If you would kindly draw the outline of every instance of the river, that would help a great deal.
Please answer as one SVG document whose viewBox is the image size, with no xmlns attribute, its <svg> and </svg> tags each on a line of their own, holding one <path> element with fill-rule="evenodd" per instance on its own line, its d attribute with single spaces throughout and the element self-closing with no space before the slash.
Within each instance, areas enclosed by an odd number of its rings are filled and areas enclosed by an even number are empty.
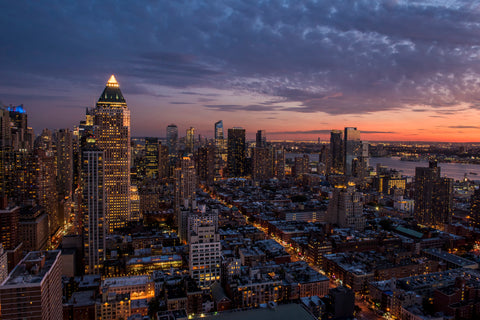
<svg viewBox="0 0 480 320">
<path fill-rule="evenodd" d="M 441 176 L 445 176 L 456 180 L 460 180 L 464 178 L 466 173 L 467 178 L 471 180 L 480 180 L 480 165 L 476 164 L 450 163 L 439 163 L 441 170 Z M 399 170 L 403 175 L 410 176 L 415 176 L 415 167 L 428 167 L 428 161 L 401 161 L 399 157 L 382 157 L 380 158 L 370 158 L 369 162 L 371 167 L 375 167 L 378 163 L 389 168 Z M 289 153 L 285 154 L 287 159 L 294 159 L 295 157 L 302 156 L 302 154 Z M 320 155 L 316 154 L 309 154 L 310 161 L 318 161 Z"/>
</svg>

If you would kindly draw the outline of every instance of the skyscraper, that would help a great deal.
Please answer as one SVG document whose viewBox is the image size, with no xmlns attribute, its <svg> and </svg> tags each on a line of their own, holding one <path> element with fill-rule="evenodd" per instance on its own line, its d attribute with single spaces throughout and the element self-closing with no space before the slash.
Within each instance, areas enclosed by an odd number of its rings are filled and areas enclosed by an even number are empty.
<svg viewBox="0 0 480 320">
<path fill-rule="evenodd" d="M 271 150 L 267 146 L 265 132 L 264 130 L 258 130 L 256 134 L 256 141 L 255 148 L 253 148 L 252 161 L 252 178 L 255 180 L 262 180 L 269 179 L 273 177 L 273 172 L 271 164 L 272 162 L 271 156 L 272 156 Z"/>
<path fill-rule="evenodd" d="M 245 129 L 237 127 L 228 129 L 228 149 L 227 168 L 229 177 L 241 177 L 245 175 L 246 165 L 245 146 L 246 148 L 245 139 Z"/>
<path fill-rule="evenodd" d="M 17 265 L 0 287 L 1 315 L 3 320 L 10 319 L 27 319 L 50 320 L 59 320 L 63 319 L 62 305 L 61 251 L 51 250 L 53 251 L 35 251 L 28 253 L 26 257 Z"/>
<path fill-rule="evenodd" d="M 358 160 L 362 155 L 362 144 L 360 138 L 360 132 L 355 128 L 350 127 L 346 127 L 344 131 L 344 174 L 350 176 L 354 173 L 354 162 Z"/>
<path fill-rule="evenodd" d="M 14 151 L 24 150 L 27 151 L 31 151 L 33 147 L 33 130 L 28 127 L 27 116 L 26 110 L 24 109 L 23 105 L 18 105 L 20 106 L 12 107 L 13 106 L 8 107 L 9 114 L 11 121 L 11 139 Z"/>
<path fill-rule="evenodd" d="M 174 155 L 177 153 L 178 149 L 178 128 L 175 124 L 171 124 L 167 126 L 166 135 L 167 139 L 167 143 L 169 154 Z"/>
<path fill-rule="evenodd" d="M 151 137 L 147 137 L 145 140 L 145 176 L 148 178 L 158 178 L 159 174 L 159 155 L 160 155 L 158 138 Z"/>
<path fill-rule="evenodd" d="M 95 131 L 96 145 L 98 148 L 104 151 L 104 165 L 105 169 L 104 174 L 105 192 L 107 201 L 106 212 L 106 218 L 109 232 L 113 232 L 114 229 L 124 227 L 130 218 L 130 170 L 131 164 L 130 123 L 130 113 L 125 100 L 120 90 L 119 85 L 114 76 L 112 75 L 98 101 L 96 107 L 93 111 Z"/>
<path fill-rule="evenodd" d="M 6 184 L 7 170 L 7 161 L 11 148 L 11 133 L 10 118 L 8 110 L 0 106 L 0 196 L 5 196 L 7 183 Z"/>
<path fill-rule="evenodd" d="M 265 130 L 258 130 L 256 134 L 256 147 L 266 147 L 266 135 Z"/>
<path fill-rule="evenodd" d="M 63 224 L 63 217 L 59 217 L 58 203 L 57 198 L 58 200 L 56 185 L 56 163 L 54 153 L 52 149 L 49 146 L 46 150 L 39 148 L 35 149 L 36 175 L 37 199 L 39 204 L 46 209 L 48 217 L 49 229 L 50 235 L 54 235 Z"/>
<path fill-rule="evenodd" d="M 343 162 L 343 156 L 344 158 L 343 149 L 343 142 L 342 135 L 343 135 L 341 130 L 332 130 L 330 137 L 329 168 L 329 172 L 334 173 L 342 173 L 344 169 Z"/>
<path fill-rule="evenodd" d="M 194 163 L 190 157 L 184 157 L 179 160 L 178 165 L 175 169 L 175 206 L 177 210 L 182 206 L 189 207 L 193 207 L 195 201 L 197 181 Z"/>
<path fill-rule="evenodd" d="M 415 207 L 414 211 L 415 217 L 419 223 L 443 229 L 444 225 L 451 223 L 453 202 L 453 180 L 449 178 L 440 177 L 441 170 L 436 161 L 429 161 L 429 167 L 416 167 L 415 174 Z"/>
<path fill-rule="evenodd" d="M 205 184 L 209 185 L 213 184 L 215 176 L 215 155 L 216 149 L 213 145 L 209 144 L 201 147 L 197 149 L 196 165 L 197 175 L 200 181 L 204 182 Z"/>
<path fill-rule="evenodd" d="M 224 133 L 223 126 L 223 122 L 224 121 L 220 120 L 216 122 L 214 126 L 214 131 L 215 137 L 214 135 L 215 140 L 215 144 L 217 145 L 224 141 L 220 141 L 220 140 L 224 140 Z"/>
<path fill-rule="evenodd" d="M 194 127 L 190 127 L 190 128 L 186 130 L 186 140 L 185 138 L 186 152 L 189 153 L 193 153 L 195 148 L 195 129 Z"/>
<path fill-rule="evenodd" d="M 162 179 L 166 178 L 171 176 L 170 163 L 169 164 L 168 152 L 168 148 L 167 146 L 160 143 L 158 149 L 159 154 L 158 155 L 158 168 L 159 178 Z"/>
<path fill-rule="evenodd" d="M 73 132 L 69 129 L 61 129 L 55 132 L 56 155 L 57 163 L 57 178 L 58 194 L 60 198 L 70 197 L 72 196 L 73 180 Z"/>
<path fill-rule="evenodd" d="M 226 141 L 224 137 L 223 122 L 224 121 L 220 120 L 215 123 L 214 128 L 214 135 L 216 152 L 215 159 L 215 178 L 217 179 L 222 177 L 224 168 L 227 160 Z"/>
<path fill-rule="evenodd" d="M 264 180 L 269 179 L 273 177 L 273 171 L 271 165 L 272 161 L 271 159 L 272 153 L 270 149 L 266 147 L 256 147 L 253 149 L 252 162 L 252 178 L 255 180 Z"/>
<path fill-rule="evenodd" d="M 272 175 L 278 179 L 282 181 L 285 177 L 285 153 L 284 149 L 281 147 L 279 148 L 273 148 L 271 149 L 272 157 L 271 155 L 272 165 L 272 171 L 273 171 Z"/>
<path fill-rule="evenodd" d="M 474 193 L 471 197 L 470 208 L 470 226 L 473 227 L 474 231 L 476 230 L 474 229 L 480 229 L 480 189 L 475 189 Z"/>
<path fill-rule="evenodd" d="M 104 176 L 105 165 L 104 164 L 104 151 L 93 147 L 84 149 L 82 153 L 83 164 L 82 169 L 83 182 L 84 216 L 84 228 L 83 232 L 84 242 L 85 274 L 100 274 L 103 263 L 106 257 L 106 223 L 105 219 L 106 207 Z"/>
<path fill-rule="evenodd" d="M 25 109 L 22 105 L 15 107 L 11 106 L 0 110 L 0 135 L 1 133 L 0 142 L 0 169 L 1 187 L 0 192 L 8 197 L 9 201 L 21 204 L 36 197 L 35 178 L 36 169 L 35 162 L 32 155 L 33 143 L 33 130 L 27 126 L 27 114 Z"/>
</svg>

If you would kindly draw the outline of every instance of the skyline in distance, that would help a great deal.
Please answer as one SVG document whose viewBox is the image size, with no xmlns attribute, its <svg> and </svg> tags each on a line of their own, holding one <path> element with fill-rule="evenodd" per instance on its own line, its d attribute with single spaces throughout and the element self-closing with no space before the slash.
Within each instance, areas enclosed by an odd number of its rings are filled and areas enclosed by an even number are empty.
<svg viewBox="0 0 480 320">
<path fill-rule="evenodd" d="M 224 128 L 241 127 L 246 129 L 248 139 L 253 139 L 257 129 L 266 130 L 268 140 L 328 140 L 330 130 L 356 126 L 366 141 L 421 141 L 480 142 L 480 114 L 479 63 L 480 49 L 476 35 L 480 32 L 480 5 L 453 1 L 387 1 L 371 2 L 323 1 L 319 3 L 308 1 L 267 1 L 263 3 L 236 2 L 229 4 L 195 2 L 161 3 L 145 5 L 119 2 L 114 6 L 93 1 L 65 5 L 60 1 L 48 8 L 42 4 L 18 2 L 1 4 L 0 22 L 6 31 L 0 35 L 0 41 L 5 44 L 1 54 L 0 102 L 7 106 L 23 104 L 37 135 L 44 128 L 71 128 L 84 118 L 85 108 L 92 108 L 98 98 L 98 90 L 112 73 L 116 75 L 131 110 L 132 136 L 164 136 L 168 124 L 176 123 L 181 137 L 189 127 L 195 127 L 197 133 L 213 139 L 214 122 L 223 120 Z"/>
</svg>

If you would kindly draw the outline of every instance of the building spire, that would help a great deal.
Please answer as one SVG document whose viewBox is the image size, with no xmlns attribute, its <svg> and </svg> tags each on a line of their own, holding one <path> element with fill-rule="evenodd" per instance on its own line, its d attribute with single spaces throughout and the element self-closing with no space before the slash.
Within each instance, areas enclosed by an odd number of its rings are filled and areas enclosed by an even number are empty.
<svg viewBox="0 0 480 320">
<path fill-rule="evenodd" d="M 97 105 L 100 104 L 106 104 L 111 105 L 115 104 L 119 106 L 125 106 L 126 102 L 120 90 L 119 85 L 114 75 L 111 75 L 102 94 L 99 99 Z"/>
<path fill-rule="evenodd" d="M 106 86 L 111 87 L 119 87 L 119 85 L 114 75 L 112 74 L 106 85 Z"/>
</svg>

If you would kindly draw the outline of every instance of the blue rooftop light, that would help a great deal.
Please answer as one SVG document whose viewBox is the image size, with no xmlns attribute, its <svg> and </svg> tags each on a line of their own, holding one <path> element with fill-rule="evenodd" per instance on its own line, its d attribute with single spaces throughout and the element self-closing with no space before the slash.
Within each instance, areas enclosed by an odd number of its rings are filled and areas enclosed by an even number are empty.
<svg viewBox="0 0 480 320">
<path fill-rule="evenodd" d="M 21 113 L 26 113 L 26 112 L 23 107 L 23 105 L 18 105 L 20 106 L 12 107 L 8 107 L 7 110 L 10 111 Z"/>
</svg>

